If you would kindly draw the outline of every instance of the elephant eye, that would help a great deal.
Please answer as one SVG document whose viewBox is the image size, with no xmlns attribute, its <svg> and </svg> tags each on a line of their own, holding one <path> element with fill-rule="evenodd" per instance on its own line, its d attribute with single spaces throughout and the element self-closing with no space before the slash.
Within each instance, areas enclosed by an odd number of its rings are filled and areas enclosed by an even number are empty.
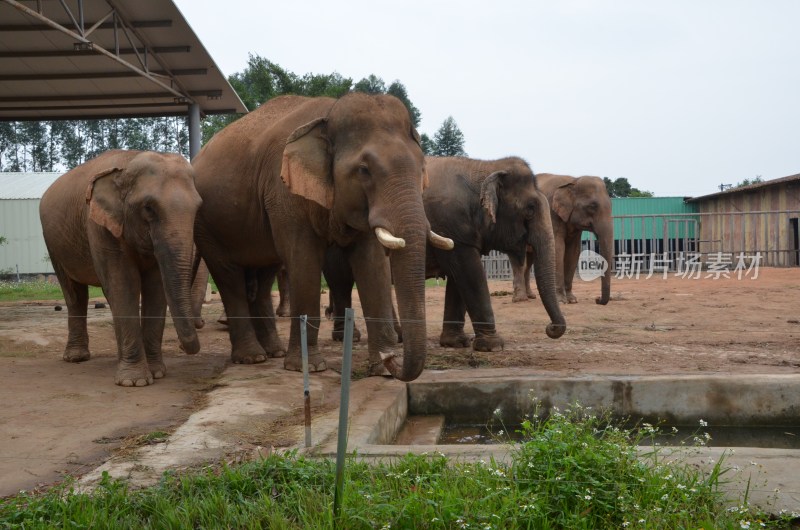
<svg viewBox="0 0 800 530">
<path fill-rule="evenodd" d="M 369 169 L 367 165 L 362 163 L 363 164 L 359 164 L 358 169 L 358 171 L 359 175 L 364 176 L 369 176 L 370 174 Z"/>
<path fill-rule="evenodd" d="M 152 219 L 156 217 L 156 211 L 152 204 L 148 203 L 146 203 L 143 207 L 143 211 L 146 218 L 148 219 Z"/>
</svg>

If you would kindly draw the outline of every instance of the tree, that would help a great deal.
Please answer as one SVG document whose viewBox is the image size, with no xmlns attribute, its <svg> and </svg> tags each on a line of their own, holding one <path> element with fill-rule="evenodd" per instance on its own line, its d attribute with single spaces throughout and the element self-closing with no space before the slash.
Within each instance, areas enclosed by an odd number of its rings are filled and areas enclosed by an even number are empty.
<svg viewBox="0 0 800 530">
<path fill-rule="evenodd" d="M 452 116 L 449 116 L 435 134 L 433 140 L 433 145 L 432 154 L 436 156 L 468 156 L 464 149 L 464 136 L 458 127 Z"/>
<path fill-rule="evenodd" d="M 371 94 L 383 94 L 387 92 L 384 80 L 372 74 L 366 78 L 364 78 L 354 85 L 353 90 L 359 92 L 363 92 Z"/>
<path fill-rule="evenodd" d="M 607 177 L 603 177 L 603 178 L 609 197 L 615 198 L 626 197 L 652 197 L 654 193 L 647 191 L 642 191 L 636 188 L 633 188 L 626 178 L 618 178 L 613 181 Z"/>
<path fill-rule="evenodd" d="M 421 133 L 421 147 L 424 155 L 432 155 L 435 149 L 435 145 L 433 141 L 426 133 Z"/>
<path fill-rule="evenodd" d="M 406 87 L 396 79 L 389 87 L 386 92 L 386 93 L 394 96 L 404 103 L 408 110 L 411 118 L 412 124 L 415 128 L 419 127 L 421 119 L 421 113 L 417 107 L 413 105 L 408 96 Z"/>
<path fill-rule="evenodd" d="M 742 181 L 738 183 L 734 186 L 734 188 L 738 188 L 748 186 L 750 185 L 764 182 L 763 177 L 762 179 L 761 175 L 758 175 L 751 179 L 746 178 Z"/>
</svg>

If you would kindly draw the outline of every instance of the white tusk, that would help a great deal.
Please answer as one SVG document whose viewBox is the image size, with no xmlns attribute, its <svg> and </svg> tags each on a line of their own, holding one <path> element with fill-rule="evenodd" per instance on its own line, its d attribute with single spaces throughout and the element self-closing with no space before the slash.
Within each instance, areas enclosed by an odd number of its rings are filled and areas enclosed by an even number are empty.
<svg viewBox="0 0 800 530">
<path fill-rule="evenodd" d="M 452 239 L 441 236 L 430 230 L 429 233 L 429 240 L 432 245 L 437 248 L 445 250 L 452 250 L 454 247 L 454 243 Z"/>
<path fill-rule="evenodd" d="M 387 230 L 381 227 L 377 227 L 374 231 L 376 236 L 382 245 L 389 249 L 393 250 L 400 249 L 405 247 L 405 243 L 404 239 L 395 237 Z"/>
</svg>

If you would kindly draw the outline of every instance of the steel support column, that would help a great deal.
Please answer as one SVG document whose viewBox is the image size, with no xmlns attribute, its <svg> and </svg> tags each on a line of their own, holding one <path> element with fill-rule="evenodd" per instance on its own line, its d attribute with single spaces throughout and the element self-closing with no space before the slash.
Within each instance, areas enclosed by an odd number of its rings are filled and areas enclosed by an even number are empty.
<svg viewBox="0 0 800 530">
<path fill-rule="evenodd" d="M 194 102 L 189 105 L 188 121 L 189 135 L 189 142 L 190 160 L 194 158 L 200 149 L 201 138 L 200 123 L 200 105 Z"/>
</svg>

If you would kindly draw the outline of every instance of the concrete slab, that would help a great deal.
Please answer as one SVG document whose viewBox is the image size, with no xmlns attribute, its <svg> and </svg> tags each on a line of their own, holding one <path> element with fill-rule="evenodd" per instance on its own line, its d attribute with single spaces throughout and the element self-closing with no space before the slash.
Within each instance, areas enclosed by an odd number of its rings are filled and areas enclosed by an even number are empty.
<svg viewBox="0 0 800 530">
<path fill-rule="evenodd" d="M 570 378 L 515 368 L 511 370 L 427 371 L 415 382 L 407 385 L 388 378 L 369 378 L 352 382 L 350 402 L 347 451 L 366 459 L 398 458 L 408 453 L 442 453 L 457 461 L 495 460 L 509 461 L 514 447 L 507 445 L 436 445 L 430 425 L 423 444 L 397 445 L 394 439 L 423 388 L 449 388 L 456 401 L 475 393 L 483 386 L 494 389 L 489 394 L 510 403 L 530 399 L 530 387 L 536 387 L 538 396 L 547 396 L 551 404 L 579 399 L 584 406 L 591 396 L 601 404 L 611 404 L 631 413 L 639 409 L 692 415 L 704 409 L 703 418 L 731 418 L 734 413 L 760 421 L 771 413 L 787 419 L 796 413 L 800 396 L 800 376 L 697 376 L 669 377 L 582 376 Z M 236 461 L 256 457 L 275 446 L 281 449 L 297 449 L 311 456 L 332 457 L 336 454 L 340 376 L 331 370 L 311 376 L 312 425 L 313 448 L 303 448 L 302 374 L 280 370 L 280 358 L 258 366 L 231 366 L 221 375 L 217 387 L 208 394 L 208 405 L 194 414 L 162 444 L 142 447 L 127 455 L 119 455 L 84 477 L 80 483 L 90 488 L 106 470 L 111 476 L 127 478 L 137 485 L 154 484 L 166 469 L 181 469 L 221 460 Z M 800 512 L 800 451 L 746 448 L 665 449 L 667 453 L 708 468 L 724 456 L 731 502 L 736 505 L 746 496 L 750 502 L 775 513 L 784 510 Z M 707 395 L 710 387 L 717 399 L 697 398 Z M 487 406 L 493 411 L 497 404 L 491 400 Z"/>
</svg>

